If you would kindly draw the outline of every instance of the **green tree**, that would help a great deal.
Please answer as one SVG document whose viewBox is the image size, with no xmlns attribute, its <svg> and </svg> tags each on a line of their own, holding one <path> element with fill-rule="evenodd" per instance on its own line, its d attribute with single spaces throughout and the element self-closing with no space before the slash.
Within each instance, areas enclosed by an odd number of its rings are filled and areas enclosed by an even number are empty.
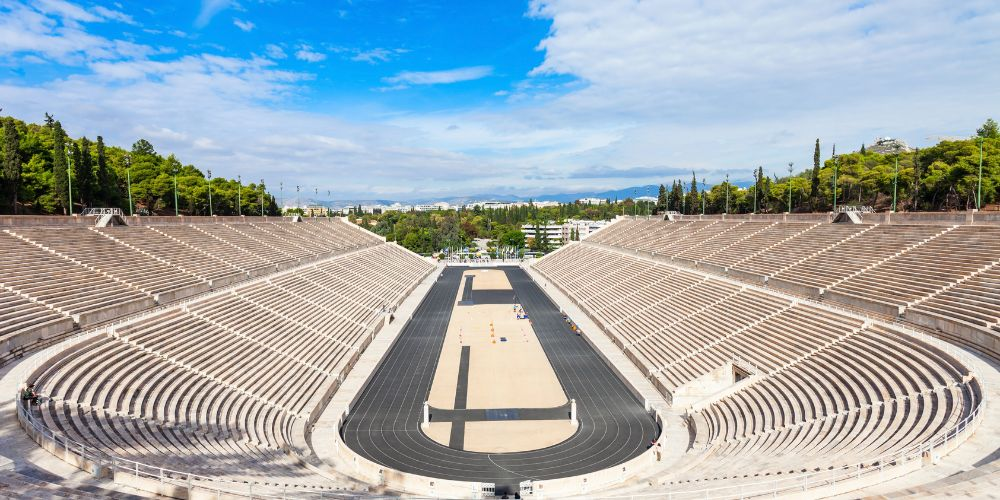
<svg viewBox="0 0 1000 500">
<path fill-rule="evenodd" d="M 12 118 L 5 118 L 3 122 L 4 135 L 3 146 L 3 194 L 6 202 L 10 204 L 12 212 L 16 214 L 18 210 L 18 192 L 20 184 L 22 165 L 20 146 L 20 139 L 16 121 Z"/>
<path fill-rule="evenodd" d="M 661 213 L 667 210 L 667 191 L 664 184 L 660 183 L 659 188 L 656 209 L 657 213 Z"/>
<path fill-rule="evenodd" d="M 70 185 L 72 186 L 72 192 L 68 194 L 71 207 L 78 201 L 82 203 L 79 179 L 79 169 L 82 162 L 82 158 L 80 146 L 78 142 L 70 141 L 70 168 L 67 174 L 69 178 Z"/>
<path fill-rule="evenodd" d="M 95 203 L 105 207 L 120 206 L 121 197 L 118 188 L 118 182 L 114 173 L 109 166 L 105 145 L 102 136 L 97 136 L 95 148 L 97 157 L 96 162 L 96 181 L 97 185 L 95 191 L 97 193 Z"/>
<path fill-rule="evenodd" d="M 990 118 L 976 131 L 976 136 L 988 139 L 996 139 L 1000 138 L 1000 130 L 996 121 Z"/>
<path fill-rule="evenodd" d="M 68 191 L 68 168 L 66 152 L 66 135 L 59 121 L 55 120 L 51 120 L 50 116 L 46 114 L 47 120 L 50 124 L 50 128 L 52 140 L 52 167 L 53 171 L 52 182 L 52 190 L 56 203 L 62 210 L 64 215 L 68 213 L 68 210 L 71 206 Z"/>
<path fill-rule="evenodd" d="M 681 213 L 684 196 L 682 183 L 678 180 L 674 180 L 668 202 L 670 206 L 670 210 Z"/>
<path fill-rule="evenodd" d="M 700 208 L 699 205 L 699 195 L 698 184 L 695 172 L 692 170 L 692 180 L 690 185 L 689 198 L 687 205 L 690 214 L 699 213 Z"/>
<path fill-rule="evenodd" d="M 77 196 L 85 206 L 93 206 L 93 198 L 95 185 L 93 159 L 91 153 L 91 142 L 85 136 L 79 140 L 79 154 L 78 161 L 74 161 L 74 190 L 79 193 Z M 74 147 L 74 155 L 76 155 L 76 147 Z"/>
<path fill-rule="evenodd" d="M 810 198 L 810 203 L 814 208 L 817 204 L 820 185 L 820 172 L 821 168 L 820 161 L 821 158 L 820 153 L 820 142 L 817 137 L 815 144 L 814 152 L 813 156 L 814 164 L 811 177 L 811 182 L 809 198 Z"/>
<path fill-rule="evenodd" d="M 502 234 L 499 240 L 501 245 L 517 248 L 523 248 L 525 243 L 525 235 L 520 229 L 510 229 Z"/>
</svg>

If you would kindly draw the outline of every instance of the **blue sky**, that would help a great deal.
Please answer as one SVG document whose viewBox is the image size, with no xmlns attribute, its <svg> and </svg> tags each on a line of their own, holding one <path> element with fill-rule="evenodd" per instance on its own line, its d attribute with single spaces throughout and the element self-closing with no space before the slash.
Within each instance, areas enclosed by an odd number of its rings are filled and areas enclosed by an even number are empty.
<svg viewBox="0 0 1000 500">
<path fill-rule="evenodd" d="M 482 193 L 525 195 L 607 189 L 690 177 L 691 169 L 713 181 L 730 172 L 735 180 L 748 179 L 755 164 L 775 171 L 793 160 L 798 168 L 810 165 L 813 140 L 821 138 L 826 156 L 832 143 L 847 151 L 880 136 L 900 137 L 917 146 L 933 143 L 940 137 L 967 136 L 990 115 L 1000 119 L 1000 6 L 991 0 L 877 0 L 858 2 L 748 0 L 741 2 L 646 0 L 546 0 L 485 2 L 217 0 L 162 2 L 83 0 L 0 1 L 0 104 L 6 113 L 34 122 L 52 112 L 73 135 L 104 136 L 109 143 L 126 146 L 143 136 L 160 150 L 222 175 L 331 190 L 336 197 L 410 199 Z"/>
</svg>

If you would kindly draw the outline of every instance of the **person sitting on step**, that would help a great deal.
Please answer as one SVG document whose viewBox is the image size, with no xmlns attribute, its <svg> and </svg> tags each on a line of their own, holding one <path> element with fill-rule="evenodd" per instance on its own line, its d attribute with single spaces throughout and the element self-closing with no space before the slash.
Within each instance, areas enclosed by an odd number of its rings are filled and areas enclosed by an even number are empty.
<svg viewBox="0 0 1000 500">
<path fill-rule="evenodd" d="M 29 383 L 23 390 L 21 396 L 21 400 L 28 401 L 30 405 L 37 405 L 40 399 L 38 395 L 34 390 L 34 385 Z"/>
</svg>

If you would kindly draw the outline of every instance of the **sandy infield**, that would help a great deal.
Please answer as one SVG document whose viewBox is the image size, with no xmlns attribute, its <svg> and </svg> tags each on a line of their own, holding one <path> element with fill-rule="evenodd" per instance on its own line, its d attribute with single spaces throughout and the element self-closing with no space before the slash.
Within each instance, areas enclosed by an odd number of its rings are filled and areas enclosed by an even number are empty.
<svg viewBox="0 0 1000 500">
<path fill-rule="evenodd" d="M 510 290 L 513 298 L 512 288 L 504 272 L 497 269 L 467 270 L 463 275 L 428 400 L 431 406 L 444 409 L 454 409 L 462 346 L 470 346 L 470 356 L 466 409 L 516 408 L 549 408 L 564 405 L 568 400 L 528 319 L 517 319 L 512 304 L 478 304 L 467 306 L 457 305 L 463 295 L 467 275 L 474 275 L 473 290 Z M 489 452 L 522 451 L 546 447 L 569 438 L 576 430 L 567 420 L 557 421 L 508 421 L 466 422 L 465 450 Z M 424 431 L 434 440 L 447 446 L 450 429 L 443 431 L 445 423 L 433 423 Z"/>
</svg>

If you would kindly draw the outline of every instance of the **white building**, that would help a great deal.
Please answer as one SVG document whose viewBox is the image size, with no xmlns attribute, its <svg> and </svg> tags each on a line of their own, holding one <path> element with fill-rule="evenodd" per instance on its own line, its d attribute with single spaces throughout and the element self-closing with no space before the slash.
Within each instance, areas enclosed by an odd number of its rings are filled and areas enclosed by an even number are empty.
<svg viewBox="0 0 1000 500">
<path fill-rule="evenodd" d="M 548 244 L 551 248 L 556 248 L 562 245 L 564 240 L 563 235 L 563 225 L 550 221 L 543 225 L 526 224 L 522 225 L 521 229 L 525 236 L 526 240 L 531 239 L 540 239 L 543 235 L 547 238 Z"/>
<path fill-rule="evenodd" d="M 577 234 L 577 240 L 582 240 L 597 231 L 607 226 L 611 221 L 602 221 L 568 219 L 563 225 L 563 241 L 569 241 L 572 237 L 574 230 Z"/>
<path fill-rule="evenodd" d="M 447 210 L 451 208 L 450 204 L 442 201 L 429 204 L 419 204 L 413 206 L 413 210 L 420 212 L 432 211 L 441 210 Z"/>
<path fill-rule="evenodd" d="M 522 225 L 521 229 L 524 234 L 526 239 L 534 239 L 543 234 L 547 237 L 550 248 L 557 248 L 572 240 L 575 232 L 578 240 L 582 240 L 597 231 L 610 224 L 610 221 L 599 221 L 570 219 L 562 224 L 557 224 L 551 221 L 544 225 L 536 226 L 532 224 L 526 224 Z"/>
<path fill-rule="evenodd" d="M 605 204 L 606 200 L 602 198 L 582 198 L 576 201 L 580 204 L 591 205 L 600 205 Z"/>
</svg>

